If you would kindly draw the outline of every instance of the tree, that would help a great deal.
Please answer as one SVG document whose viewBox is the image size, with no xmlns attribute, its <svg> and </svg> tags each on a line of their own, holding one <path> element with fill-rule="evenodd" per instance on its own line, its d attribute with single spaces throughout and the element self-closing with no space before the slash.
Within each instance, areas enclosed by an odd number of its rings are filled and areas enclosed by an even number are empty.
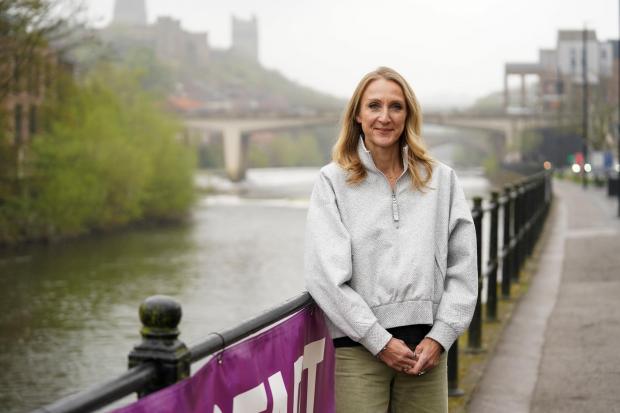
<svg viewBox="0 0 620 413">
<path fill-rule="evenodd" d="M 193 174 L 195 166 L 192 154 L 177 141 L 180 126 L 175 119 L 160 108 L 157 100 L 142 90 L 140 74 L 112 67 L 102 67 L 99 71 L 93 73 L 80 85 L 66 85 L 64 95 L 59 97 L 63 103 L 50 102 L 47 117 L 51 120 L 47 130 L 32 144 L 31 165 L 34 221 L 44 238 L 77 235 L 94 229 L 103 230 L 122 226 L 134 221 L 146 219 L 159 220 L 175 219 L 183 216 L 193 199 Z"/>
<path fill-rule="evenodd" d="M 0 0 L 0 101 L 4 99 L 11 90 L 11 85 L 17 80 L 28 65 L 35 63 L 45 48 L 51 43 L 57 43 L 66 38 L 78 27 L 77 17 L 81 8 L 70 4 L 66 1 L 54 2 L 47 0 Z M 68 11 L 61 15 L 59 11 L 64 5 Z"/>
</svg>

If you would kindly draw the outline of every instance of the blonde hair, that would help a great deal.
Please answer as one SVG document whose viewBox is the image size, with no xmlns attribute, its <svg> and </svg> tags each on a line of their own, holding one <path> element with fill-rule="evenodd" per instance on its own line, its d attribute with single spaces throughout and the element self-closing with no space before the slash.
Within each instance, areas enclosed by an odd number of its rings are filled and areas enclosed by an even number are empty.
<svg viewBox="0 0 620 413">
<path fill-rule="evenodd" d="M 358 184 L 365 179 L 367 172 L 360 160 L 358 153 L 358 146 L 359 138 L 362 133 L 362 128 L 356 119 L 360 109 L 360 102 L 364 92 L 371 82 L 380 78 L 396 82 L 402 90 L 406 102 L 407 112 L 404 129 L 399 141 L 400 149 L 407 145 L 409 149 L 407 157 L 408 168 L 410 172 L 413 187 L 419 190 L 425 189 L 432 176 L 432 168 L 433 160 L 427 152 L 421 136 L 422 115 L 419 103 L 412 89 L 403 77 L 393 69 L 385 67 L 380 67 L 365 75 L 360 81 L 346 107 L 338 139 L 332 151 L 332 159 L 350 174 L 347 179 L 348 184 Z M 418 169 L 419 165 L 423 166 L 425 175 Z"/>
</svg>

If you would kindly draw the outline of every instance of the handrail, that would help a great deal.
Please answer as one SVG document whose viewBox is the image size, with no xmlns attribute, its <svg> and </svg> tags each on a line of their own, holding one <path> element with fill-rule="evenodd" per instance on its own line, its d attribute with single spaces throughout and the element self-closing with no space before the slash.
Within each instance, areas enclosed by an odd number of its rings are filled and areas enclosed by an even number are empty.
<svg viewBox="0 0 620 413">
<path fill-rule="evenodd" d="M 259 315 L 248 320 L 235 327 L 216 334 L 211 332 L 212 336 L 201 343 L 196 345 L 190 349 L 191 356 L 190 356 L 192 363 L 210 355 L 257 332 L 299 310 L 315 302 L 307 291 L 300 294 L 287 300 L 283 303 L 268 310 Z"/>
<path fill-rule="evenodd" d="M 146 363 L 133 368 L 116 378 L 104 383 L 96 385 L 91 388 L 79 393 L 68 396 L 39 409 L 33 411 L 32 413 L 77 413 L 96 410 L 122 398 L 138 391 L 154 379 L 157 373 L 157 369 L 154 363 Z"/>
<path fill-rule="evenodd" d="M 41 408 L 36 409 L 31 413 L 71 413 L 86 412 L 96 410 L 133 393 L 140 392 L 157 377 L 158 370 L 155 362 L 146 362 L 130 369 L 121 376 L 76 394 L 70 395 Z M 308 292 L 303 292 L 272 308 L 267 310 L 255 317 L 249 319 L 237 326 L 219 333 L 215 333 L 203 342 L 196 345 L 189 350 L 191 363 L 206 357 L 223 348 L 237 342 L 266 327 L 279 321 L 314 302 Z"/>
</svg>

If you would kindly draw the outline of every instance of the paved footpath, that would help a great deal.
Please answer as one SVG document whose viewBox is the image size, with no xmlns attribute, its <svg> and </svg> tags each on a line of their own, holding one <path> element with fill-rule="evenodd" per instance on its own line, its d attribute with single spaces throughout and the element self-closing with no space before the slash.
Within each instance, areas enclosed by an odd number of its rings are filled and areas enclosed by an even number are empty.
<svg viewBox="0 0 620 413">
<path fill-rule="evenodd" d="M 520 413 L 524 412 L 545 413 L 620 412 L 620 219 L 617 215 L 617 198 L 608 198 L 603 189 L 591 187 L 584 191 L 578 184 L 554 180 L 555 205 L 550 216 L 549 232 L 542 246 L 538 268 L 532 279 L 530 288 L 520 301 L 499 342 L 468 408 L 470 413 Z"/>
</svg>

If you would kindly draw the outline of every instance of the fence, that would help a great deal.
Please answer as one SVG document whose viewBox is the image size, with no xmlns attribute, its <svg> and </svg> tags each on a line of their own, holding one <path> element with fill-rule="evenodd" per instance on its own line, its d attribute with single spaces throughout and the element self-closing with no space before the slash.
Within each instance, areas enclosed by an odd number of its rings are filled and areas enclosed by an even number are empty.
<svg viewBox="0 0 620 413">
<path fill-rule="evenodd" d="M 487 281 L 486 320 L 491 321 L 497 320 L 498 306 L 498 274 L 501 270 L 501 284 L 500 289 L 502 298 L 506 300 L 510 298 L 512 282 L 519 282 L 519 276 L 526 259 L 530 256 L 541 232 L 552 201 L 552 189 L 551 172 L 544 171 L 511 185 L 506 185 L 501 197 L 497 191 L 492 191 L 490 200 L 484 205 L 481 197 L 474 198 L 474 205 L 472 211 L 477 237 L 478 283 L 479 291 L 477 303 L 473 318 L 468 331 L 467 351 L 475 353 L 482 351 L 482 287 L 484 277 Z M 448 367 L 449 395 L 454 397 L 465 394 L 458 386 L 458 340 L 449 350 Z M 488 232 L 483 231 L 483 219 L 488 214 Z M 488 261 L 483 268 L 482 256 L 488 256 Z"/>
<path fill-rule="evenodd" d="M 66 413 L 94 411 L 135 392 L 142 397 L 189 377 L 191 363 L 198 361 L 279 321 L 314 302 L 309 294 L 305 292 L 233 328 L 211 335 L 203 342 L 189 349 L 178 338 L 179 332 L 177 328 L 181 318 L 181 306 L 171 299 L 163 296 L 156 296 L 146 299 L 140 307 L 141 330 L 142 342 L 129 353 L 129 370 L 117 378 L 75 395 L 70 396 L 36 410 L 32 413 Z M 542 172 L 513 185 L 506 186 L 501 197 L 494 191 L 488 203 L 484 207 L 482 198 L 475 198 L 472 213 L 476 228 L 478 252 L 478 284 L 481 292 L 482 276 L 486 277 L 488 282 L 486 310 L 486 318 L 494 321 L 497 317 L 497 276 L 501 265 L 501 290 L 503 298 L 509 298 L 511 282 L 518 281 L 519 273 L 526 259 L 530 255 L 542 229 L 551 201 L 551 177 L 549 173 Z M 482 332 L 482 301 L 480 293 L 468 336 L 468 351 L 480 351 Z M 448 368 L 449 396 L 460 396 L 464 392 L 458 388 L 458 340 L 449 351 Z M 482 267 L 483 245 L 487 245 L 489 261 L 485 271 Z M 490 214 L 489 233 L 484 235 L 482 223 L 485 214 Z M 499 214 L 500 208 L 502 212 L 500 225 Z M 490 242 L 484 242 L 487 235 Z"/>
<path fill-rule="evenodd" d="M 154 392 L 188 377 L 190 373 L 190 364 L 200 360 L 263 329 L 312 304 L 314 300 L 305 292 L 233 328 L 217 333 L 213 333 L 203 342 L 189 349 L 177 339 L 179 332 L 177 327 L 181 317 L 181 306 L 169 297 L 155 296 L 147 298 L 140 307 L 140 318 L 143 326 L 141 330 L 142 340 L 129 354 L 129 370 L 119 377 L 78 394 L 67 397 L 32 412 L 35 413 L 73 413 L 94 411 L 133 393 L 141 397 Z"/>
</svg>

